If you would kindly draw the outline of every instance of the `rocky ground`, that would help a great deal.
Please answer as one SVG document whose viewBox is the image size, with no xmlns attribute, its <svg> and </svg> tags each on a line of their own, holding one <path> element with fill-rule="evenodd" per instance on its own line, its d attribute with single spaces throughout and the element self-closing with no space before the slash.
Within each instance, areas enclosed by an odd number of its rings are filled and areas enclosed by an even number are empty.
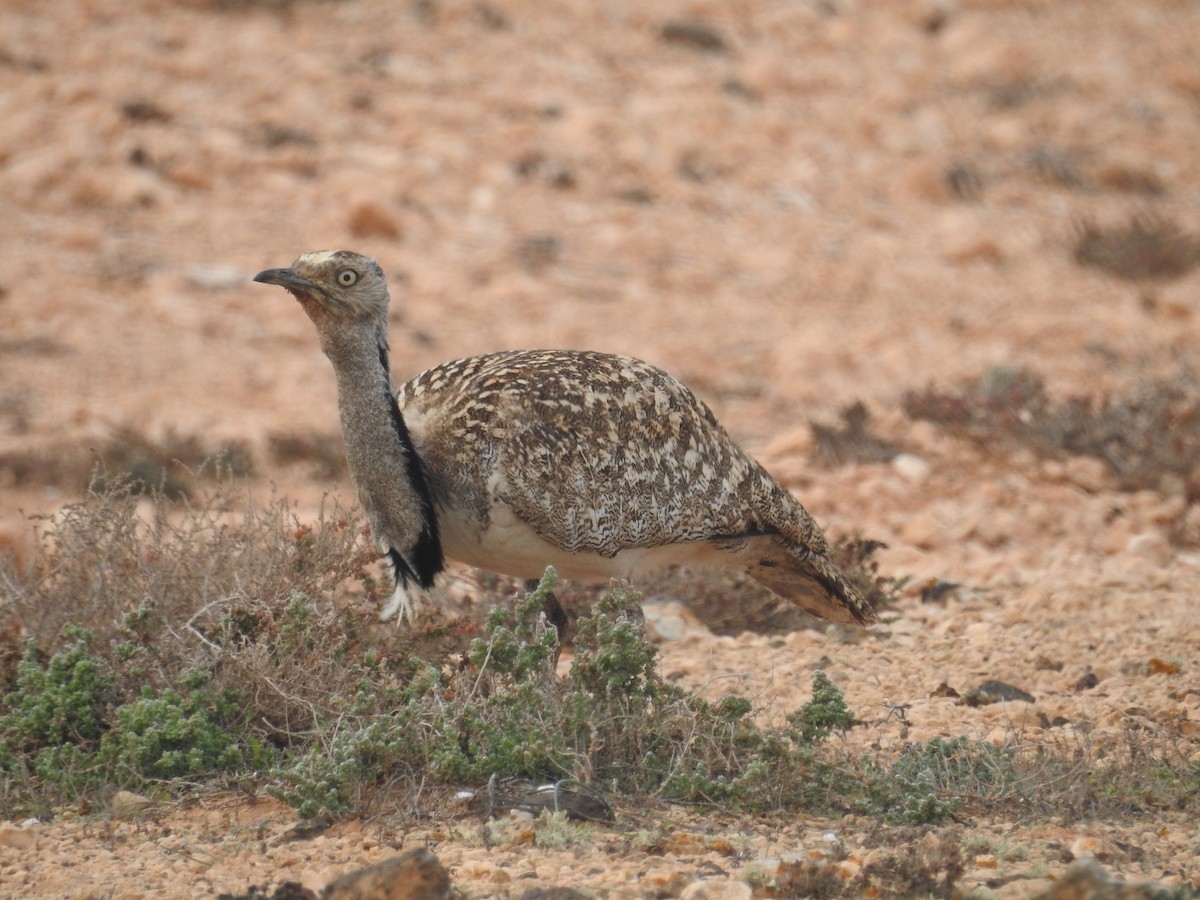
<svg viewBox="0 0 1200 900">
<path fill-rule="evenodd" d="M 571 346 L 629 353 L 663 366 L 697 389 L 731 431 L 795 492 L 828 530 L 884 540 L 883 570 L 912 579 L 895 610 L 863 636 L 817 630 L 717 635 L 692 613 L 664 604 L 663 674 L 713 697 L 737 690 L 769 709 L 792 710 L 807 698 L 813 668 L 824 668 L 865 722 L 847 740 L 866 749 L 955 735 L 1080 747 L 1119 766 L 1131 732 L 1200 753 L 1200 557 L 1191 472 L 1173 473 L 1131 492 L 1101 459 L 968 439 L 902 412 L 905 392 L 958 385 L 1000 367 L 1039 372 L 1051 398 L 1112 396 L 1196 367 L 1200 212 L 1200 6 L 1179 0 L 1140 3 L 971 0 L 940 2 L 606 2 L 311 0 L 15 0 L 0 22 L 0 542 L 20 551 L 30 515 L 77 497 L 96 453 L 130 441 L 237 449 L 305 511 L 345 483 L 272 454 L 282 436 L 322 437 L 336 430 L 333 378 L 306 319 L 285 295 L 248 279 L 309 249 L 342 246 L 377 256 L 393 283 L 393 369 L 401 378 L 447 358 L 501 348 Z M 307 838 L 277 840 L 293 823 L 285 807 L 228 796 L 187 808 L 63 815 L 28 831 L 0 830 L 0 896 L 196 897 L 294 881 L 317 890 L 343 871 L 427 845 L 469 896 L 511 896 L 560 885 L 611 897 L 675 896 L 696 879 L 731 892 L 796 857 L 832 858 L 846 882 L 881 858 L 956 841 L 968 850 L 958 890 L 1031 897 L 1088 853 L 1121 879 L 1200 885 L 1196 797 L 1136 820 L 988 819 L 882 838 L 870 821 L 776 821 L 674 810 L 631 811 L 628 827 L 597 829 L 585 845 L 553 849 L 520 823 L 489 827 L 451 809 L 435 828 L 352 821 Z M 905 452 L 893 460 L 821 466 L 809 422 L 832 422 L 856 399 L 871 411 L 871 430 Z M 1034 698 L 971 706 L 958 701 L 989 679 L 1016 685 Z M 922 602 L 919 588 L 940 577 L 960 585 L 939 603 Z"/>
</svg>

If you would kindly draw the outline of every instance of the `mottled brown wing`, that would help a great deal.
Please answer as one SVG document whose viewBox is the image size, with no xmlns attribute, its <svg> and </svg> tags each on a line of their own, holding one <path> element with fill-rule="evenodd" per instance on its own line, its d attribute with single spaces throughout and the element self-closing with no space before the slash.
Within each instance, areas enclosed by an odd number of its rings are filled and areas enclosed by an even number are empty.
<svg viewBox="0 0 1200 900">
<path fill-rule="evenodd" d="M 529 390 L 514 391 L 505 397 L 513 422 L 497 445 L 500 480 L 497 493 L 540 535 L 563 549 L 612 556 L 623 549 L 652 547 L 759 531 L 771 526 L 757 517 L 753 504 L 760 468 L 734 444 L 712 414 L 688 389 L 660 369 L 630 358 L 582 353 L 526 359 Z"/>
</svg>

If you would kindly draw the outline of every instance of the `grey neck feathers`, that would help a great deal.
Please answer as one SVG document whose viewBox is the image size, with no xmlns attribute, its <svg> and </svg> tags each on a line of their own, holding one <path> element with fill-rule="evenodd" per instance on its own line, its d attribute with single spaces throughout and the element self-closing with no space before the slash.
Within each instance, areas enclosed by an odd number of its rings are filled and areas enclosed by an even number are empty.
<svg viewBox="0 0 1200 900">
<path fill-rule="evenodd" d="M 374 534 L 392 564 L 398 585 L 413 581 L 428 589 L 444 564 L 435 511 L 424 466 L 415 449 L 394 395 L 390 376 L 386 330 L 385 326 L 374 329 L 349 328 L 333 336 L 322 335 L 322 347 L 336 371 L 339 409 L 351 475 Z"/>
</svg>

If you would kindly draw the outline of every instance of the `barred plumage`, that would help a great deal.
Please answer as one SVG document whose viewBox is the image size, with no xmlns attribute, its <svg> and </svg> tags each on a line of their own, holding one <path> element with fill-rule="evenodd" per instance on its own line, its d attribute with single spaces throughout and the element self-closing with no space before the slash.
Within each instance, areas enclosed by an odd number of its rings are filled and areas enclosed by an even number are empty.
<svg viewBox="0 0 1200 900">
<path fill-rule="evenodd" d="M 297 297 L 315 325 L 339 381 L 339 406 L 352 476 L 373 530 L 396 567 L 397 593 L 392 605 L 408 611 L 406 581 L 428 587 L 442 564 L 442 553 L 468 564 L 533 579 L 552 563 L 565 578 L 635 577 L 643 569 L 680 562 L 740 570 L 814 614 L 844 622 L 868 622 L 875 614 L 830 560 L 824 535 L 804 508 L 730 438 L 707 406 L 667 372 L 631 357 L 571 350 L 508 351 L 447 362 L 423 373 L 392 394 L 387 351 L 387 287 L 375 261 L 344 250 L 301 255 L 292 268 L 263 271 L 255 280 L 282 285 Z"/>
</svg>

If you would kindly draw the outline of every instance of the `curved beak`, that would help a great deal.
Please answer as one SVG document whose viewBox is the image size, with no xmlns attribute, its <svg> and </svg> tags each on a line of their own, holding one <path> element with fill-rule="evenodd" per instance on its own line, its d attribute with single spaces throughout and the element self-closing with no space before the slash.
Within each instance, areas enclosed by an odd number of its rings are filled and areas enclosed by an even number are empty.
<svg viewBox="0 0 1200 900">
<path fill-rule="evenodd" d="M 319 292 L 318 286 L 302 276 L 293 268 L 276 268 L 262 271 L 252 278 L 254 282 L 278 285 L 292 292 L 300 291 L 305 292 Z"/>
</svg>

